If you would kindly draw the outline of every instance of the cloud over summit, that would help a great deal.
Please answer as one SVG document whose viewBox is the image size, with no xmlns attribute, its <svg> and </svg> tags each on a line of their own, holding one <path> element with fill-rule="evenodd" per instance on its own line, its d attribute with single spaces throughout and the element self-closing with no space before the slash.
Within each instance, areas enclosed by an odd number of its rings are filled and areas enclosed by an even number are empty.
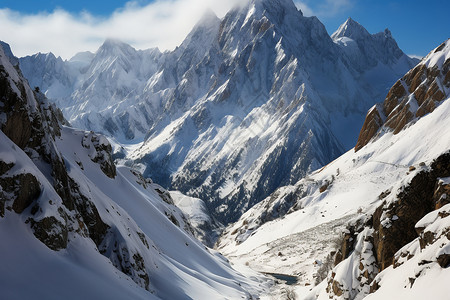
<svg viewBox="0 0 450 300">
<path fill-rule="evenodd" d="M 57 9 L 52 12 L 42 12 L 34 14 L 24 14 L 8 9 L 0 9 L 0 38 L 12 46 L 15 55 L 20 56 L 29 55 L 38 52 L 52 52 L 56 55 L 68 59 L 78 52 L 87 50 L 94 51 L 108 38 L 115 38 L 131 44 L 135 48 L 142 49 L 158 47 L 162 50 L 171 49 L 179 45 L 205 11 L 210 7 L 218 16 L 222 16 L 235 4 L 240 2 L 236 0 L 228 1 L 204 0 L 177 0 L 173 1 L 156 1 L 143 7 L 137 2 L 130 2 L 107 17 L 94 16 L 88 12 L 73 14 L 61 9 Z"/>
</svg>

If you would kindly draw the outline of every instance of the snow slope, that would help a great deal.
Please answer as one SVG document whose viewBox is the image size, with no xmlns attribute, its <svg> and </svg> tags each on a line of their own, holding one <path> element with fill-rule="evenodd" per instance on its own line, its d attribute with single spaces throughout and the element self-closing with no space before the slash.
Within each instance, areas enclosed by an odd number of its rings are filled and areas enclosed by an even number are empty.
<svg viewBox="0 0 450 300">
<path fill-rule="evenodd" d="M 111 299 L 224 299 L 251 298 L 259 293 L 271 282 L 267 278 L 253 274 L 250 280 L 233 269 L 224 257 L 210 249 L 194 238 L 191 225 L 181 211 L 175 207 L 169 193 L 136 171 L 124 166 L 116 168 L 111 160 L 111 147 L 105 137 L 97 134 L 62 126 L 57 109 L 50 105 L 43 95 L 32 91 L 18 70 L 11 65 L 10 59 L 0 46 L 0 82 L 1 86 L 0 125 L 0 234 L 1 240 L 0 253 L 3 262 L 0 267 L 0 286 L 3 296 L 13 299 L 45 298 L 54 299 L 106 298 Z M 15 124 L 26 124 L 31 125 L 24 129 Z"/>
<path fill-rule="evenodd" d="M 370 285 L 376 282 L 382 287 L 367 299 L 401 298 L 422 299 L 425 294 L 432 298 L 439 299 L 448 292 L 443 282 L 448 279 L 447 268 L 437 265 L 436 258 L 447 251 L 449 241 L 445 234 L 448 230 L 448 215 L 434 210 L 415 226 L 429 228 L 421 232 L 432 232 L 436 239 L 428 242 L 430 246 L 423 247 L 423 233 L 394 255 L 405 264 L 396 268 L 388 267 L 376 277 L 376 263 L 380 269 L 383 263 L 374 258 L 373 249 L 382 247 L 373 241 L 374 229 L 367 223 L 379 208 L 388 209 L 390 203 L 397 203 L 402 191 L 406 191 L 413 182 L 421 182 L 420 177 L 425 172 L 429 172 L 433 161 L 450 150 L 450 136 L 447 129 L 450 125 L 450 104 L 448 86 L 442 85 L 445 99 L 435 102 L 436 109 L 420 118 L 414 118 L 398 133 L 388 128 L 381 128 L 378 135 L 358 151 L 351 150 L 324 167 L 313 172 L 293 185 L 283 187 L 250 209 L 235 223 L 229 226 L 218 241 L 217 248 L 234 262 L 248 265 L 253 268 L 264 272 L 289 274 L 298 277 L 299 285 L 292 287 L 280 286 L 271 295 L 278 298 L 284 289 L 294 289 L 299 299 L 328 299 L 332 297 L 339 299 L 361 299 L 369 293 Z M 441 67 L 448 58 L 448 41 L 440 47 L 441 51 L 434 50 L 417 68 L 438 60 Z M 334 266 L 335 254 L 350 238 L 355 241 L 355 247 L 332 272 L 328 273 Z M 386 214 L 381 215 L 382 226 L 394 226 L 399 216 Z M 361 227 L 357 233 L 348 231 L 350 223 L 354 227 Z M 418 285 L 410 283 L 408 277 L 415 278 Z M 436 79 L 424 76 L 423 83 Z M 405 261 L 409 253 L 415 254 L 411 260 Z M 447 78 L 448 68 L 441 76 Z M 441 166 L 448 169 L 448 161 Z M 441 186 L 448 180 L 443 177 Z M 433 288 L 426 288 L 431 281 Z M 444 190 L 442 200 L 447 197 Z M 368 269 L 367 277 L 362 273 Z M 446 211 L 447 205 L 440 210 Z M 414 222 L 410 230 L 414 231 Z M 424 265 L 423 261 L 431 262 Z M 411 276 L 415 271 L 417 276 Z"/>
<path fill-rule="evenodd" d="M 370 44 L 372 52 L 338 41 L 337 37 L 351 39 L 342 30 L 333 40 L 316 17 L 304 17 L 291 0 L 254 0 L 231 10 L 222 20 L 209 11 L 199 22 L 178 48 L 171 52 L 161 53 L 157 50 L 139 51 L 117 41 L 107 41 L 96 53 L 89 65 L 80 71 L 70 97 L 56 100 L 70 123 L 77 127 L 93 130 L 114 136 L 117 141 L 124 143 L 145 143 L 127 157 L 133 161 L 147 166 L 145 175 L 151 177 L 164 186 L 204 200 L 208 208 L 219 221 L 226 223 L 234 221 L 245 211 L 281 186 L 294 183 L 311 171 L 329 162 L 354 145 L 360 125 L 368 108 L 383 97 L 386 89 L 416 63 L 401 52 L 389 32 L 358 37 L 352 36 L 353 43 Z M 26 77 L 31 78 L 39 73 L 28 67 Z M 40 89 L 47 91 L 45 84 Z"/>
</svg>

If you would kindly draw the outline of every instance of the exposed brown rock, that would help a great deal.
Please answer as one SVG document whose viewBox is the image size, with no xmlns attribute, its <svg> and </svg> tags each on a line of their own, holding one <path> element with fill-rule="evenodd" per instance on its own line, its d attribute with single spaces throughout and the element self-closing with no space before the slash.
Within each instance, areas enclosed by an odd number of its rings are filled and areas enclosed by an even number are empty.
<svg viewBox="0 0 450 300">
<path fill-rule="evenodd" d="M 388 94 L 383 104 L 383 108 L 385 115 L 389 115 L 392 111 L 399 103 L 401 98 L 406 95 L 406 91 L 401 81 L 399 80 L 398 80 L 391 89 L 388 93 Z"/>
<path fill-rule="evenodd" d="M 356 236 L 355 237 L 354 228 L 351 226 L 348 227 L 349 232 L 344 233 L 340 245 L 340 247 L 335 254 L 334 259 L 334 264 L 335 266 L 348 257 L 353 250 L 354 248 L 354 244 Z"/>
<path fill-rule="evenodd" d="M 435 241 L 436 236 L 434 232 L 427 231 L 425 232 L 422 231 L 419 236 L 419 241 L 420 247 L 422 250 L 427 246 L 431 244 Z"/>
<path fill-rule="evenodd" d="M 425 99 L 430 99 L 430 98 L 435 101 L 440 101 L 444 100 L 445 96 L 445 94 L 440 89 L 438 84 L 437 83 L 436 79 L 434 79 L 428 89 L 425 96 Z"/>
<path fill-rule="evenodd" d="M 435 53 L 439 52 L 443 50 L 446 44 L 445 42 L 443 43 L 438 47 L 435 49 L 434 53 Z"/>
<path fill-rule="evenodd" d="M 441 254 L 437 259 L 437 261 L 442 268 L 446 268 L 449 267 L 450 263 L 450 254 Z"/>
<path fill-rule="evenodd" d="M 325 184 L 319 188 L 319 192 L 322 193 L 326 191 L 329 185 L 327 182 L 326 184 Z"/>
<path fill-rule="evenodd" d="M 435 209 L 434 199 L 436 183 L 440 177 L 446 177 L 450 176 L 450 151 L 436 158 L 431 165 L 431 171 L 425 171 L 419 172 L 403 190 L 397 196 L 397 201 L 387 204 L 385 203 L 378 207 L 373 215 L 374 239 L 374 244 L 378 265 L 382 270 L 392 264 L 394 255 L 399 249 L 416 238 L 419 232 L 419 240 L 422 248 L 431 242 L 435 236 L 423 232 L 422 228 L 415 229 L 415 224 L 428 213 Z M 382 215 L 391 219 L 384 227 L 382 224 Z M 395 220 L 391 217 L 396 216 Z"/>
<path fill-rule="evenodd" d="M 435 204 L 435 209 L 439 209 L 445 205 L 450 203 L 450 184 L 445 184 L 441 182 L 437 184 L 437 186 L 435 192 L 433 196 L 433 201 Z"/>
<path fill-rule="evenodd" d="M 327 293 L 333 293 L 338 297 L 343 295 L 342 287 L 339 282 L 334 280 L 336 273 L 334 272 L 333 271 L 329 280 L 328 279 L 328 284 L 326 289 Z M 330 297 L 331 299 L 331 296 Z"/>
<path fill-rule="evenodd" d="M 335 257 L 334 264 L 335 266 L 339 264 L 344 258 L 340 249 L 335 253 Z"/>
<path fill-rule="evenodd" d="M 16 213 L 22 213 L 32 202 L 38 198 L 41 192 L 40 184 L 34 176 L 30 174 L 21 174 L 12 178 L 13 181 L 18 182 L 18 187 L 12 207 Z"/>
<path fill-rule="evenodd" d="M 373 293 L 377 291 L 380 287 L 378 282 L 374 280 L 372 283 L 371 287 L 370 285 L 370 289 L 369 293 Z"/>
<path fill-rule="evenodd" d="M 382 270 L 389 266 L 393 263 L 394 254 L 403 246 L 417 237 L 415 230 L 415 224 L 427 213 L 432 210 L 431 201 L 429 194 L 433 191 L 434 181 L 429 179 L 427 172 L 422 172 L 414 177 L 410 185 L 402 192 L 397 197 L 399 200 L 385 207 L 385 205 L 379 206 L 373 216 L 374 230 L 375 228 L 374 239 L 374 243 L 378 262 L 381 269 Z M 395 215 L 398 219 L 389 221 L 389 225 L 383 226 L 381 218 L 384 215 L 391 219 Z M 427 194 L 429 199 L 427 202 Z"/>
<path fill-rule="evenodd" d="M 447 59 L 440 70 L 437 66 L 429 68 L 424 64 L 420 64 L 411 70 L 393 85 L 385 99 L 382 105 L 382 110 L 378 109 L 372 109 L 367 115 L 356 145 L 355 146 L 355 151 L 359 150 L 367 144 L 380 130 L 384 126 L 394 131 L 394 134 L 400 133 L 405 126 L 416 118 L 422 117 L 429 113 L 433 112 L 439 102 L 449 97 L 441 87 L 443 85 L 450 88 L 450 59 Z M 411 112 L 409 101 L 414 101 L 415 98 L 419 107 L 416 111 Z M 381 116 L 386 116 L 386 120 L 383 123 Z M 414 99 L 410 99 L 411 94 L 413 94 Z"/>
<path fill-rule="evenodd" d="M 420 118 L 429 113 L 433 111 L 437 107 L 432 99 L 428 99 L 419 107 L 415 115 L 415 116 Z"/>
<path fill-rule="evenodd" d="M 409 92 L 412 93 L 416 90 L 419 85 L 427 78 L 427 67 L 424 65 L 419 65 L 411 71 L 407 73 L 406 77 L 405 75 L 405 80 L 407 84 L 409 87 Z"/>
<path fill-rule="evenodd" d="M 408 123 L 413 119 L 413 115 L 410 110 L 409 104 L 405 104 L 401 106 L 400 106 L 389 115 L 387 120 L 386 121 L 385 125 L 390 128 L 394 130 L 394 134 L 398 134 L 405 126 Z"/>
<path fill-rule="evenodd" d="M 0 112 L 4 112 L 7 116 L 6 122 L 0 125 L 0 129 L 17 145 L 21 148 L 25 147 L 30 139 L 32 132 L 32 126 L 26 106 L 25 107 L 26 101 L 22 100 L 12 89 L 8 80 L 8 76 L 3 66 L 0 66 L 0 98 L 3 104 L 0 108 Z M 21 90 L 23 95 L 24 91 L 23 86 L 18 85 Z"/>
<path fill-rule="evenodd" d="M 344 259 L 348 257 L 351 252 L 354 248 L 354 244 L 355 240 L 354 233 L 350 232 L 349 233 L 345 233 L 342 243 L 341 250 L 342 255 Z"/>
<path fill-rule="evenodd" d="M 332 285 L 332 289 L 334 294 L 339 297 L 340 296 L 344 295 L 343 294 L 342 288 L 340 284 L 339 283 L 339 282 L 333 280 Z"/>
<path fill-rule="evenodd" d="M 414 96 L 417 101 L 418 105 L 420 106 L 424 103 L 426 99 L 427 91 L 426 85 L 421 84 L 414 92 Z"/>
<path fill-rule="evenodd" d="M 383 124 L 383 121 L 376 105 L 367 115 L 363 125 L 359 134 L 358 140 L 355 147 L 355 151 L 360 150 L 363 146 L 367 145 L 370 140 L 374 137 Z"/>
<path fill-rule="evenodd" d="M 4 177 L 0 178 L 0 197 L 3 204 L 1 205 L 3 208 L 5 202 L 9 200 L 12 201 L 12 209 L 17 213 L 21 213 L 28 207 L 38 198 L 41 192 L 40 184 L 34 176 L 30 174 L 26 173 L 27 174 L 21 174 L 11 177 Z M 4 210 L 0 208 L 0 215 L 3 216 L 4 214 Z"/>
</svg>

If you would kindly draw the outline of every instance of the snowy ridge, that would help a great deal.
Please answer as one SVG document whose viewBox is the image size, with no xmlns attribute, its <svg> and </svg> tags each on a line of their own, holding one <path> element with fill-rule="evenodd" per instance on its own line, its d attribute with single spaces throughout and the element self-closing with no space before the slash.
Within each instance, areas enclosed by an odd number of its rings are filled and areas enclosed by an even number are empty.
<svg viewBox="0 0 450 300">
<path fill-rule="evenodd" d="M 56 108 L 50 105 L 42 93 L 32 92 L 23 76 L 13 67 L 0 47 L 0 81 L 2 85 L 0 112 L 0 232 L 1 239 L 0 256 L 5 259 L 0 268 L 0 286 L 5 297 L 17 299 L 27 299 L 35 297 L 50 299 L 110 298 L 157 299 L 207 298 L 216 299 L 250 297 L 257 294 L 270 282 L 259 275 L 251 281 L 235 271 L 219 253 L 207 248 L 193 237 L 192 228 L 185 216 L 173 203 L 169 193 L 134 170 L 124 166 L 116 168 L 111 159 L 111 147 L 105 137 L 93 133 L 62 126 Z M 29 130 L 24 130 L 15 124 L 25 124 L 30 121 Z M 31 284 L 23 288 L 23 280 Z"/>
</svg>

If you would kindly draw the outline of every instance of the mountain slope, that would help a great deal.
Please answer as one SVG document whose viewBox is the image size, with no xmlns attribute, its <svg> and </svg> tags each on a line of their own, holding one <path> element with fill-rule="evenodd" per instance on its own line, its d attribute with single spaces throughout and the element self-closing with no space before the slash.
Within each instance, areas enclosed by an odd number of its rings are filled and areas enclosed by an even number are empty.
<svg viewBox="0 0 450 300">
<path fill-rule="evenodd" d="M 216 246 L 235 263 L 244 263 L 259 271 L 289 274 L 298 278 L 299 284 L 293 288 L 299 299 L 363 299 L 381 299 L 387 297 L 408 297 L 412 299 L 422 299 L 425 294 L 429 297 L 440 298 L 449 292 L 447 286 L 441 283 L 448 279 L 448 226 L 450 159 L 450 137 L 447 129 L 450 124 L 450 94 L 448 88 L 440 83 L 449 75 L 449 70 L 444 68 L 449 59 L 449 40 L 433 51 L 415 68 L 406 74 L 416 74 L 426 66 L 432 68 L 438 66 L 437 71 L 428 76 L 420 76 L 419 86 L 429 87 L 435 81 L 441 88 L 444 99 L 434 101 L 434 109 L 422 116 L 409 119 L 398 133 L 386 126 L 381 128 L 374 138 L 356 152 L 352 149 L 334 161 L 292 185 L 283 187 L 249 210 L 235 223 L 227 228 Z M 396 88 L 397 83 L 392 88 L 381 107 L 392 101 L 390 96 Z M 277 297 L 285 289 L 292 288 L 280 285 L 272 296 Z M 405 104 L 403 100 L 398 100 L 398 108 Z M 429 288 L 430 282 L 435 282 L 434 288 Z M 365 123 L 372 117 L 369 112 Z"/>
<path fill-rule="evenodd" d="M 410 71 L 399 80 L 395 84 L 388 94 L 383 104 L 372 107 L 367 116 L 360 133 L 355 149 L 357 151 L 366 145 L 370 140 L 388 130 L 393 130 L 395 134 L 399 132 L 408 124 L 433 111 L 441 102 L 447 98 L 450 92 L 450 77 L 449 72 L 450 66 L 448 41 L 438 47 L 426 57 L 421 62 L 418 66 Z"/>
<path fill-rule="evenodd" d="M 369 106 L 359 99 L 372 99 L 374 94 L 367 95 L 367 83 L 359 82 L 355 79 L 357 72 L 342 52 L 341 48 L 331 40 L 322 24 L 315 18 L 305 18 L 288 0 L 276 5 L 268 1 L 254 1 L 246 6 L 233 10 L 222 20 L 217 42 L 196 69 L 196 74 L 204 74 L 219 57 L 225 58 L 214 65 L 218 72 L 213 74 L 213 86 L 191 107 L 182 106 L 184 99 L 190 99 L 190 94 L 184 96 L 185 86 L 196 86 L 196 78 L 190 73 L 186 74 L 186 81 L 182 83 L 180 100 L 175 100 L 177 111 L 184 111 L 171 116 L 172 107 L 165 109 L 169 116 L 163 115 L 164 125 L 150 130 L 147 140 L 142 147 L 129 157 L 149 166 L 148 176 L 161 179 L 163 183 L 189 194 L 206 200 L 210 210 L 223 222 L 234 221 L 240 214 L 275 190 L 278 186 L 294 182 L 310 171 L 330 161 L 344 151 L 341 142 L 335 136 L 336 128 L 342 129 L 342 122 L 338 118 L 345 119 L 345 113 L 350 119 Z M 171 175 L 155 170 L 161 164 L 166 167 L 161 170 L 171 170 Z"/>
<path fill-rule="evenodd" d="M 335 34 L 336 40 L 331 39 L 321 22 L 315 17 L 304 17 L 291 0 L 254 0 L 232 10 L 221 20 L 210 12 L 198 23 L 180 46 L 172 52 L 140 52 L 120 43 L 108 41 L 97 52 L 86 73 L 77 79 L 80 83 L 69 98 L 58 100 L 66 117 L 75 126 L 110 134 L 120 142 L 143 142 L 143 146 L 127 156 L 132 162 L 147 165 L 144 176 L 150 176 L 164 186 L 206 200 L 207 208 L 222 222 L 227 223 L 235 220 L 250 207 L 269 195 L 280 186 L 294 183 L 314 169 L 326 164 L 354 145 L 357 135 L 355 129 L 362 124 L 364 114 L 394 81 L 416 63 L 404 55 L 388 32 L 363 37 L 371 42 L 373 52 L 367 53 L 363 49 L 354 55 L 350 54 L 353 45 L 340 42 L 346 33 Z M 142 66 L 150 66 L 142 72 Z"/>
<path fill-rule="evenodd" d="M 252 282 L 233 270 L 221 255 L 207 248 L 194 238 L 190 224 L 180 210 L 175 207 L 169 193 L 128 167 L 115 167 L 112 161 L 110 144 L 104 136 L 63 126 L 60 112 L 50 104 L 43 94 L 32 90 L 19 71 L 19 65 L 0 48 L 0 235 L 2 239 L 0 254 L 4 261 L 0 267 L 0 284 L 4 297 L 23 299 L 38 297 L 49 299 L 69 298 L 147 299 L 216 298 L 249 298 L 264 288 L 266 279 L 260 278 L 261 283 Z"/>
</svg>

